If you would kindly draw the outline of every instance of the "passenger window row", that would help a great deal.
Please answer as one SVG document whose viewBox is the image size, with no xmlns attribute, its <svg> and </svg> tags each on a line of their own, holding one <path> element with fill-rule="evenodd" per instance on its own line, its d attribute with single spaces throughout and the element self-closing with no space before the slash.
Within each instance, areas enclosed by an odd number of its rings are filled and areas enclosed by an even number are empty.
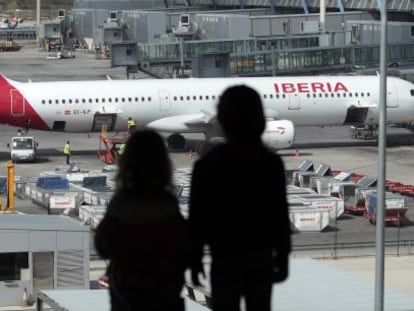
<svg viewBox="0 0 414 311">
<path fill-rule="evenodd" d="M 282 98 L 286 98 L 286 95 L 284 94 L 274 94 L 276 95 L 271 94 L 267 95 L 268 94 L 264 94 L 263 97 L 265 99 L 270 98 L 268 99 L 278 98 L 276 99 Z"/>
<path fill-rule="evenodd" d="M 202 96 L 204 95 L 195 96 L 197 95 L 188 96 L 188 95 L 186 96 L 173 96 L 173 100 L 176 101 L 181 101 L 188 100 L 186 101 L 195 100 L 211 100 L 209 99 L 215 100 L 216 98 L 216 96 L 214 95 L 210 96 L 208 95 Z"/>
<path fill-rule="evenodd" d="M 53 99 L 55 100 L 50 99 L 46 100 L 47 99 L 42 99 L 42 104 L 65 104 L 94 103 L 109 103 L 116 102 L 114 103 L 123 102 L 121 103 L 128 102 L 151 102 L 153 98 L 149 97 L 145 98 L 146 97 L 130 97 L 124 98 L 126 97 L 122 97 L 120 98 L 117 97 L 113 98 L 85 98 L 77 99 L 79 98 L 71 99 Z"/>
<path fill-rule="evenodd" d="M 364 92 L 358 93 L 359 92 L 351 93 L 342 92 L 340 93 L 336 93 L 336 97 L 338 98 L 343 97 L 350 97 L 348 98 L 357 97 L 370 97 L 371 95 L 369 92 L 365 93 Z M 333 98 L 335 97 L 335 93 L 313 93 L 312 96 L 313 98 L 319 97 L 320 98 L 324 97 L 326 98 L 330 97 Z M 311 94 L 308 93 L 307 96 L 309 99 L 311 96 Z"/>
<path fill-rule="evenodd" d="M 348 93 L 343 92 L 339 93 L 311 93 L 313 94 L 308 93 L 306 94 L 307 98 L 312 98 L 310 97 L 317 98 L 317 97 L 321 98 L 325 97 L 326 98 L 330 97 L 333 98 L 338 97 L 336 98 L 343 97 L 350 97 L 348 98 L 357 97 L 369 97 L 372 95 L 368 92 L 366 93 L 363 92 L 359 93 L 358 92 L 352 93 Z M 265 99 L 269 98 L 270 99 L 276 98 L 277 99 L 282 98 L 286 98 L 286 94 L 274 94 L 276 95 L 270 94 L 264 94 L 263 97 Z M 414 91 L 413 89 L 413 93 L 414 95 Z"/>
</svg>

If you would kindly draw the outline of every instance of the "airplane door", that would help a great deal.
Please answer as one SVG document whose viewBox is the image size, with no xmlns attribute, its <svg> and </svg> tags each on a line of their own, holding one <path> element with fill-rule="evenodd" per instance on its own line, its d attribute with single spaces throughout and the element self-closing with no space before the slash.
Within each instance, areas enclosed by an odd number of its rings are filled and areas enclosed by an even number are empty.
<svg viewBox="0 0 414 311">
<path fill-rule="evenodd" d="M 19 91 L 15 89 L 11 89 L 10 92 L 11 111 L 11 115 L 14 116 L 23 116 L 25 112 L 25 102 L 24 98 Z"/>
<path fill-rule="evenodd" d="M 397 108 L 399 107 L 398 98 L 397 88 L 393 82 L 388 80 L 387 87 L 387 108 Z"/>
<path fill-rule="evenodd" d="M 170 97 L 170 92 L 166 90 L 161 90 L 160 92 L 159 90 L 160 107 L 160 111 L 165 111 L 170 110 L 171 106 Z"/>
<path fill-rule="evenodd" d="M 300 108 L 300 103 L 299 94 L 297 93 L 291 93 L 293 94 L 289 94 L 289 110 L 299 110 Z"/>
<path fill-rule="evenodd" d="M 98 132 L 102 131 L 103 124 L 104 126 L 105 124 L 107 131 L 114 131 L 117 118 L 117 114 L 111 113 L 105 113 L 107 114 L 99 113 L 95 113 L 93 122 L 91 130 L 93 132 Z"/>
</svg>

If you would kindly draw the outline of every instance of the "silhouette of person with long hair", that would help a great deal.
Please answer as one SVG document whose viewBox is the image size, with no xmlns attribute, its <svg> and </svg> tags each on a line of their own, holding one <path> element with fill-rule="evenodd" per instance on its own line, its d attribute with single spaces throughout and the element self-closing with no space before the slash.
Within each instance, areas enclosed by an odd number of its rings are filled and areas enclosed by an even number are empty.
<svg viewBox="0 0 414 311">
<path fill-rule="evenodd" d="M 127 142 L 125 150 L 119 159 L 116 180 L 116 190 L 108 206 L 105 216 L 97 228 L 95 238 L 95 246 L 100 256 L 110 261 L 107 271 L 111 301 L 111 310 L 184 311 L 184 303 L 181 294 L 184 284 L 184 272 L 188 264 L 188 253 L 187 226 L 184 219 L 180 213 L 177 199 L 173 191 L 171 165 L 165 144 L 161 136 L 152 130 L 139 130 L 132 133 Z"/>
<path fill-rule="evenodd" d="M 261 136 L 265 128 L 265 119 L 261 99 L 256 91 L 244 85 L 239 85 L 226 89 L 220 98 L 218 105 L 217 118 L 226 142 L 215 146 L 195 163 L 192 176 L 189 212 L 189 235 L 191 242 L 190 269 L 193 285 L 200 285 L 199 276 L 204 274 L 202 259 L 204 246 L 208 245 L 211 256 L 211 266 L 210 275 L 213 311 L 238 311 L 243 297 L 247 311 L 267 311 L 271 309 L 272 284 L 286 280 L 288 276 L 288 257 L 291 250 L 291 235 L 286 194 L 284 165 L 280 157 L 266 148 L 262 143 Z"/>
</svg>

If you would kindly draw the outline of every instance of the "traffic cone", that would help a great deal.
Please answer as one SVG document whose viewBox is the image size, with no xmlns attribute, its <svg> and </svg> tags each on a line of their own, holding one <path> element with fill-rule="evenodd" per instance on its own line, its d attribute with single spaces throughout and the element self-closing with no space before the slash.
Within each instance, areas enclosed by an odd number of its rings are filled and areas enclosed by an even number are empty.
<svg viewBox="0 0 414 311">
<path fill-rule="evenodd" d="M 296 160 L 297 159 L 301 156 L 300 155 L 299 149 L 296 149 L 295 156 Z"/>
</svg>

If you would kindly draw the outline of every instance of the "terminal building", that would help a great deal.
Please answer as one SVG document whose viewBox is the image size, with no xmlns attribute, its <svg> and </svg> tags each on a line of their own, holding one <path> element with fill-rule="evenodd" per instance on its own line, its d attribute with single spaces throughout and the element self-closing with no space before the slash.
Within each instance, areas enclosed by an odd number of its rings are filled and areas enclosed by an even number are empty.
<svg viewBox="0 0 414 311">
<path fill-rule="evenodd" d="M 73 31 L 81 43 L 88 48 L 111 58 L 111 66 L 126 66 L 127 74 L 142 70 L 160 78 L 179 76 L 186 70 L 190 70 L 190 75 L 197 77 L 220 76 L 313 74 L 349 71 L 362 68 L 374 67 L 379 63 L 380 20 L 377 1 L 326 1 L 326 14 L 320 14 L 319 1 L 277 1 L 242 1 L 126 1 L 120 2 L 83 0 L 76 2 L 72 11 Z M 388 1 L 389 19 L 389 51 L 388 62 L 396 67 L 414 62 L 414 23 L 408 21 L 412 20 L 413 5 L 411 1 Z"/>
<path fill-rule="evenodd" d="M 333 74 L 360 70 L 376 70 L 379 59 L 380 30 L 379 1 L 375 0 L 356 1 L 330 0 L 325 1 L 325 7 L 320 8 L 321 0 L 286 0 L 282 1 L 260 0 L 229 1 L 211 0 L 138 0 L 120 1 L 81 0 L 73 2 L 73 9 L 64 8 L 57 10 L 55 19 L 42 21 L 37 40 L 45 50 L 50 51 L 65 49 L 84 48 L 96 53 L 97 58 L 110 58 L 112 66 L 125 66 L 127 77 L 133 77 L 139 70 L 158 78 L 183 77 L 251 76 Z M 414 3 L 408 0 L 388 1 L 388 63 L 394 74 L 410 80 L 414 80 L 411 66 L 414 62 L 414 25 L 413 21 Z M 0 29 L 0 38 L 18 40 L 35 39 L 35 29 Z"/>
</svg>

